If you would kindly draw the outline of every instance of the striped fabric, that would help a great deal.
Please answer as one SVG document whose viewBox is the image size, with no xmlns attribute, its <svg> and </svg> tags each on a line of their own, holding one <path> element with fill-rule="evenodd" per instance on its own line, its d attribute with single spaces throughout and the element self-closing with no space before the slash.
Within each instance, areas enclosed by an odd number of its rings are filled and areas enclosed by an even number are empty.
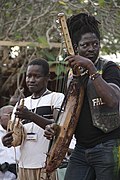
<svg viewBox="0 0 120 180">
<path fill-rule="evenodd" d="M 29 169 L 19 168 L 18 179 L 16 180 L 57 180 L 56 177 L 56 172 L 51 173 L 50 175 L 45 172 L 45 169 L 41 168 L 33 169 Z"/>
</svg>

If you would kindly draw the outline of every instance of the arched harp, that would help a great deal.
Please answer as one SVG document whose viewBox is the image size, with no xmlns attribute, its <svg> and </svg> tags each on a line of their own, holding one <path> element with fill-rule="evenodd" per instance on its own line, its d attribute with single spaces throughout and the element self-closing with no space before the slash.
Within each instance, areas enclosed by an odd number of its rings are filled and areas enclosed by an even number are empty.
<svg viewBox="0 0 120 180">
<path fill-rule="evenodd" d="M 84 96 L 84 88 L 80 83 L 78 76 L 75 76 L 71 82 L 70 83 L 67 94 L 65 98 L 63 109 L 64 109 L 62 115 L 58 117 L 61 119 L 58 119 L 59 127 L 59 133 L 53 142 L 47 156 L 46 166 L 46 170 L 49 174 L 50 173 L 56 169 L 57 168 L 58 168 L 66 154 L 66 152 L 67 152 L 74 132 L 77 124 L 81 109 Z M 64 14 L 62 13 L 61 12 L 58 16 L 61 27 L 65 41 L 68 54 L 74 55 L 74 51 L 72 45 L 68 30 Z"/>
</svg>

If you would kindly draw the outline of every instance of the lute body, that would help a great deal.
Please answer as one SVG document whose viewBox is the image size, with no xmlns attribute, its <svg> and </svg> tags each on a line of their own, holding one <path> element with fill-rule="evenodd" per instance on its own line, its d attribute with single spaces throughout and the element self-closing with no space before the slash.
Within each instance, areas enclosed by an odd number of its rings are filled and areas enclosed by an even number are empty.
<svg viewBox="0 0 120 180">
<path fill-rule="evenodd" d="M 68 89 L 67 95 L 65 96 L 65 100 L 63 106 L 63 111 L 60 116 L 59 116 L 57 121 L 59 126 L 59 133 L 54 139 L 47 156 L 46 165 L 46 170 L 49 174 L 50 173 L 59 167 L 59 166 L 62 162 L 67 152 L 77 124 L 81 109 L 83 101 L 84 95 L 84 85 L 83 87 L 80 83 L 79 75 L 77 73 L 76 75 L 70 83 Z M 58 15 L 59 20 L 63 34 L 66 45 L 66 46 L 68 53 L 69 54 L 74 55 L 74 51 L 72 45 L 68 30 L 64 14 L 63 13 Z"/>
</svg>

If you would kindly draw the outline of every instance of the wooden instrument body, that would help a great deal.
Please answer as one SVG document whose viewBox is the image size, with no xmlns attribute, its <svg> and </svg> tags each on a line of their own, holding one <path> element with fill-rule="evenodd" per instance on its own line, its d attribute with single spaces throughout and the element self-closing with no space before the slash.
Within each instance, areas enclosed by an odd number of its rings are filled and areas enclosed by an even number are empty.
<svg viewBox="0 0 120 180">
<path fill-rule="evenodd" d="M 21 119 L 14 117 L 13 121 L 12 119 L 8 121 L 7 129 L 8 133 L 9 131 L 13 131 L 12 137 L 13 135 L 13 140 L 11 144 L 11 145 L 15 147 L 21 145 L 24 140 L 26 135 L 23 125 L 21 121 Z M 18 104 L 23 107 L 24 107 L 24 99 L 20 99 Z"/>
<path fill-rule="evenodd" d="M 13 140 L 11 144 L 14 148 L 15 147 L 21 145 L 23 141 L 25 138 L 25 133 L 24 128 L 22 124 L 18 118 L 17 117 L 15 123 L 14 124 L 12 120 L 9 120 L 8 125 L 7 127 L 8 131 L 13 131 L 12 137 L 13 135 Z"/>
<path fill-rule="evenodd" d="M 50 173 L 51 172 L 58 168 L 66 154 L 66 152 L 67 152 L 74 132 L 77 124 L 81 109 L 84 96 L 84 90 L 83 86 L 80 86 L 78 80 L 79 79 L 74 79 L 71 83 L 68 91 L 67 100 L 64 111 L 61 116 L 63 116 L 59 118 L 62 119 L 60 126 L 60 132 L 58 136 L 55 139 L 47 156 L 46 169 L 46 171 Z"/>
<path fill-rule="evenodd" d="M 67 152 L 77 124 L 79 117 L 83 101 L 84 95 L 84 87 L 81 85 L 80 84 L 79 79 L 80 73 L 77 73 L 76 71 L 76 75 L 70 83 L 66 97 L 66 101 L 63 107 L 64 107 L 64 111 L 62 113 L 60 117 L 59 115 L 58 121 L 60 128 L 59 134 L 55 138 L 53 141 L 52 145 L 49 152 L 48 153 L 46 163 L 46 170 L 49 174 L 50 173 L 56 169 L 57 168 L 58 168 L 61 163 Z M 63 34 L 67 50 L 69 55 L 74 55 L 74 52 L 68 30 L 64 14 L 62 13 L 61 12 L 58 16 L 59 21 L 61 25 L 61 27 Z"/>
</svg>

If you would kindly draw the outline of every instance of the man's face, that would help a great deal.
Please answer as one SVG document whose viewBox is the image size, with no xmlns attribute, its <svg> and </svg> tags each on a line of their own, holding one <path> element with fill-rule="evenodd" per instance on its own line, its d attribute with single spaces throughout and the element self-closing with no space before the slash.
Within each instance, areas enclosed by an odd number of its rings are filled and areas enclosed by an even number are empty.
<svg viewBox="0 0 120 180">
<path fill-rule="evenodd" d="M 93 33 L 87 33 L 83 35 L 82 34 L 81 39 L 78 44 L 78 51 L 79 55 L 80 55 L 89 59 L 93 62 L 95 62 L 99 54 L 100 44 L 99 40 L 95 34 Z"/>
<path fill-rule="evenodd" d="M 0 122 L 3 128 L 7 130 L 7 125 L 9 120 L 10 120 L 13 109 L 13 107 L 6 107 L 2 112 L 0 120 Z"/>
<path fill-rule="evenodd" d="M 26 84 L 29 89 L 29 91 L 33 93 L 36 97 L 40 95 L 41 92 L 45 89 L 46 89 L 48 80 L 48 77 L 44 77 L 46 76 L 44 75 L 42 66 L 36 65 L 31 65 L 29 66 L 28 66 L 26 74 Z"/>
</svg>

